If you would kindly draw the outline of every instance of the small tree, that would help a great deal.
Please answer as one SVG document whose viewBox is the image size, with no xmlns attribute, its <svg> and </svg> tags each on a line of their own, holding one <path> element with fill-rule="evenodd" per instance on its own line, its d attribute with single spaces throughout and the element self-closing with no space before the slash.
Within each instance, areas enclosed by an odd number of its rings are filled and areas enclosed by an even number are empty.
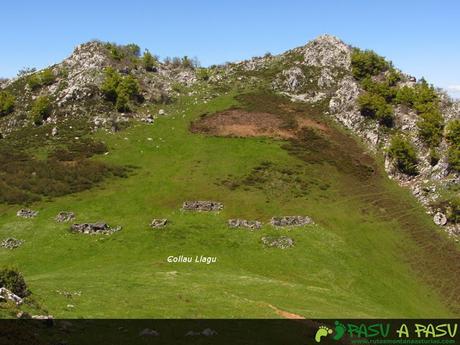
<svg viewBox="0 0 460 345">
<path fill-rule="evenodd" d="M 27 77 L 27 83 L 31 90 L 37 90 L 40 86 L 41 88 L 41 82 L 39 74 L 32 74 Z"/>
<path fill-rule="evenodd" d="M 370 50 L 364 50 L 354 49 L 351 56 L 352 72 L 354 77 L 359 80 L 372 76 L 376 75 L 389 69 L 390 65 L 384 58 L 378 55 L 374 52 Z"/>
<path fill-rule="evenodd" d="M 39 77 L 40 79 L 41 85 L 49 85 L 53 84 L 56 78 L 51 68 L 46 68 L 48 69 L 45 69 L 41 72 Z"/>
<path fill-rule="evenodd" d="M 459 118 L 454 120 L 450 121 L 447 126 L 446 138 L 451 145 L 460 147 L 460 122 Z"/>
<path fill-rule="evenodd" d="M 6 91 L 1 91 L 0 94 L 0 116 L 5 116 L 13 112 L 14 111 L 15 103 L 15 97 L 10 93 Z"/>
<path fill-rule="evenodd" d="M 104 71 L 105 78 L 100 88 L 105 98 L 110 101 L 115 102 L 117 97 L 117 89 L 119 84 L 121 80 L 121 76 L 120 75 L 116 70 L 111 67 L 107 67 Z"/>
<path fill-rule="evenodd" d="M 397 135 L 392 138 L 388 152 L 390 157 L 395 160 L 395 165 L 399 171 L 408 175 L 416 175 L 418 174 L 416 153 L 414 148 L 410 142 L 399 135 Z"/>
<path fill-rule="evenodd" d="M 456 171 L 460 171 L 460 120 L 457 119 L 452 121 L 447 125 L 447 129 L 446 138 L 450 146 L 448 152 L 448 159 L 449 167 Z"/>
<path fill-rule="evenodd" d="M 34 123 L 37 125 L 41 125 L 45 119 L 46 120 L 51 114 L 52 108 L 51 99 L 47 96 L 41 96 L 37 98 L 33 104 L 31 109 L 31 113 L 33 117 Z"/>
<path fill-rule="evenodd" d="M 128 53 L 130 55 L 135 57 L 139 57 L 140 55 L 140 48 L 137 44 L 131 43 L 129 44 L 128 44 L 124 47 Z"/>
<path fill-rule="evenodd" d="M 406 86 L 402 86 L 404 87 L 399 88 L 396 94 L 396 98 L 395 99 L 397 103 L 405 105 L 409 107 L 412 107 L 414 103 L 415 99 L 415 89 L 411 87 Z"/>
<path fill-rule="evenodd" d="M 439 111 L 431 111 L 420 114 L 420 119 L 417 124 L 419 130 L 419 134 L 423 141 L 430 147 L 437 147 L 440 143 L 442 139 L 444 126 L 443 119 Z"/>
<path fill-rule="evenodd" d="M 117 110 L 121 112 L 129 111 L 129 101 L 134 100 L 140 96 L 140 89 L 138 81 L 134 77 L 130 75 L 123 77 L 115 70 L 109 66 L 105 71 L 105 78 L 101 86 L 101 91 L 106 99 L 114 103 Z"/>
<path fill-rule="evenodd" d="M 157 66 L 158 62 L 154 56 L 147 50 L 146 50 L 143 55 L 142 59 L 142 63 L 144 67 L 147 71 L 153 71 L 155 66 Z"/>
<path fill-rule="evenodd" d="M 376 94 L 370 93 L 366 93 L 359 96 L 358 101 L 359 108 L 362 115 L 373 119 L 377 119 L 380 123 L 388 127 L 392 127 L 394 117 L 393 113 L 393 109 L 390 104 L 387 104 L 385 100 L 382 96 Z"/>
<path fill-rule="evenodd" d="M 30 293 L 28 289 L 24 279 L 22 275 L 16 268 L 11 267 L 8 267 L 0 269 L 0 287 L 4 287 L 11 291 L 18 296 L 23 298 L 29 295 Z"/>
</svg>

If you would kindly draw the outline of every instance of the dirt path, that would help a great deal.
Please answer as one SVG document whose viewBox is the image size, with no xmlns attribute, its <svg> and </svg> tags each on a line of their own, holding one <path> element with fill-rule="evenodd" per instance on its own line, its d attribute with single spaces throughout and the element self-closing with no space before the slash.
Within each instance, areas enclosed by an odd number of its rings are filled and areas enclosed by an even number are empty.
<svg viewBox="0 0 460 345">
<path fill-rule="evenodd" d="M 268 308 L 269 307 L 272 309 L 280 316 L 287 319 L 304 319 L 306 318 L 302 316 L 297 314 L 292 313 L 279 309 L 276 307 L 270 304 L 268 304 Z"/>
</svg>

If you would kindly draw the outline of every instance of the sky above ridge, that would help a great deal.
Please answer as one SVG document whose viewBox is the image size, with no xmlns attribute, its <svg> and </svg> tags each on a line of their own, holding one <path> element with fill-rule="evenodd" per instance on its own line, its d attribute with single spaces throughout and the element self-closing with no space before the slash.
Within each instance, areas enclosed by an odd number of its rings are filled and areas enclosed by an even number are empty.
<svg viewBox="0 0 460 345">
<path fill-rule="evenodd" d="M 2 25 L 0 40 L 0 77 L 14 77 L 22 67 L 42 67 L 59 62 L 70 54 L 76 45 L 94 39 L 121 43 L 135 43 L 161 57 L 172 56 L 197 56 L 203 66 L 246 59 L 269 52 L 276 54 L 304 44 L 321 34 L 328 33 L 337 36 L 347 43 L 362 48 L 371 49 L 393 61 L 396 67 L 419 78 L 423 76 L 430 82 L 449 91 L 452 96 L 460 98 L 460 1 L 450 0 L 439 1 L 413 0 L 400 1 L 388 0 L 383 1 L 353 0 L 296 1 L 292 0 L 270 1 L 233 0 L 229 1 L 204 0 L 186 1 L 143 1 L 139 0 L 121 1 L 47 1 L 10 1 L 2 3 L 0 16 Z"/>
</svg>

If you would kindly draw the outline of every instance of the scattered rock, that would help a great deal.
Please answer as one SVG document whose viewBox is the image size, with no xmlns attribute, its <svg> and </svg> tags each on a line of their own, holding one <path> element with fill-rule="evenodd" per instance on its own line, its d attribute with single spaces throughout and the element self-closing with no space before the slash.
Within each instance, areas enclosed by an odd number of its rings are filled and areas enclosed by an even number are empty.
<svg viewBox="0 0 460 345">
<path fill-rule="evenodd" d="M 139 336 L 158 336 L 161 334 L 158 331 L 147 328 L 144 328 L 139 334 Z"/>
<path fill-rule="evenodd" d="M 314 224 L 313 220 L 310 217 L 306 216 L 284 216 L 282 217 L 272 217 L 271 221 L 269 222 L 274 226 L 278 227 L 297 226 L 302 226 L 307 225 Z"/>
<path fill-rule="evenodd" d="M 51 130 L 51 134 L 53 137 L 57 135 L 58 133 L 57 127 L 53 127 L 52 132 Z"/>
<path fill-rule="evenodd" d="M 154 123 L 154 119 L 151 115 L 146 117 L 141 119 L 141 121 L 142 121 L 149 124 L 153 124 Z"/>
<path fill-rule="evenodd" d="M 113 233 L 121 230 L 121 226 L 118 226 L 114 228 L 110 227 L 107 223 L 101 223 L 88 223 L 74 224 L 70 227 L 72 232 L 77 232 L 87 234 L 102 234 L 109 235 Z"/>
<path fill-rule="evenodd" d="M 61 211 L 55 218 L 57 222 L 67 222 L 71 221 L 75 219 L 75 214 L 72 212 L 65 211 Z"/>
<path fill-rule="evenodd" d="M 16 315 L 17 318 L 20 319 L 30 319 L 31 317 L 32 316 L 28 313 L 23 311 L 19 311 Z"/>
<path fill-rule="evenodd" d="M 1 287 L 0 290 L 0 300 L 8 300 L 12 301 L 18 305 L 22 304 L 23 303 L 23 299 L 15 294 L 11 291 L 4 287 Z"/>
<path fill-rule="evenodd" d="M 18 217 L 29 218 L 33 218 L 37 216 L 38 215 L 38 211 L 36 211 L 28 209 L 22 209 L 18 211 L 17 214 Z"/>
<path fill-rule="evenodd" d="M 167 219 L 153 219 L 150 225 L 153 228 L 161 228 L 165 227 L 168 221 Z"/>
<path fill-rule="evenodd" d="M 282 249 L 286 249 L 294 246 L 294 240 L 291 238 L 285 236 L 277 237 L 265 236 L 261 238 L 262 243 L 266 246 L 269 247 L 274 247 Z"/>
<path fill-rule="evenodd" d="M 442 213 L 441 212 L 437 212 L 434 216 L 433 220 L 436 225 L 442 226 L 446 225 L 447 221 L 447 217 Z"/>
<path fill-rule="evenodd" d="M 32 315 L 32 319 L 41 320 L 52 320 L 54 319 L 52 315 Z"/>
<path fill-rule="evenodd" d="M 166 115 L 166 113 L 164 109 L 161 109 L 158 111 L 158 115 L 163 116 L 161 115 Z"/>
<path fill-rule="evenodd" d="M 207 337 L 216 335 L 218 334 L 217 331 L 214 330 L 209 328 L 207 328 L 202 331 L 190 331 L 185 334 L 185 336 L 207 336 Z"/>
<path fill-rule="evenodd" d="M 198 211 L 219 211 L 223 209 L 223 204 L 219 202 L 211 201 L 185 201 L 183 204 L 182 208 L 183 210 Z"/>
<path fill-rule="evenodd" d="M 252 230 L 256 230 L 261 228 L 262 224 L 261 222 L 253 220 L 235 219 L 229 219 L 228 222 L 228 226 L 232 228 L 237 228 L 242 227 L 247 228 Z"/>
<path fill-rule="evenodd" d="M 201 333 L 202 335 L 207 336 L 213 336 L 218 334 L 217 331 L 213 330 L 209 328 L 204 329 Z"/>
<path fill-rule="evenodd" d="M 1 242 L 0 246 L 7 249 L 14 249 L 22 245 L 23 241 L 15 238 L 6 238 Z"/>
</svg>

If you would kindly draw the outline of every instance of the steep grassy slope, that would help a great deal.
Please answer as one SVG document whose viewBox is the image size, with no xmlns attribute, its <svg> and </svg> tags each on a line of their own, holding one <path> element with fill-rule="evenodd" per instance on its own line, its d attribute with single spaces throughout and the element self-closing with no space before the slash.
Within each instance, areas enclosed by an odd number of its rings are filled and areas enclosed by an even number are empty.
<svg viewBox="0 0 460 345">
<path fill-rule="evenodd" d="M 307 317 L 444 317 L 453 316 L 459 310 L 456 297 L 442 295 L 443 288 L 433 289 L 426 278 L 434 267 L 445 273 L 443 253 L 423 250 L 425 233 L 435 234 L 436 241 L 452 251 L 452 246 L 438 236 L 428 217 L 408 193 L 386 179 L 380 169 L 355 141 L 329 123 L 330 136 L 317 138 L 313 132 L 292 143 L 266 138 L 238 138 L 216 137 L 190 133 L 189 124 L 205 112 L 210 114 L 239 105 L 233 94 L 216 98 L 207 104 L 194 105 L 190 98 L 184 98 L 167 110 L 170 115 L 159 119 L 152 125 L 136 124 L 124 131 L 113 134 L 99 132 L 94 135 L 109 147 L 109 154 L 95 159 L 118 165 L 132 165 L 137 167 L 129 178 L 108 180 L 98 187 L 72 195 L 35 203 L 31 207 L 40 211 L 38 218 L 27 220 L 16 218 L 17 206 L 0 205 L 0 237 L 14 236 L 26 241 L 19 249 L 0 251 L 0 263 L 16 264 L 24 274 L 34 296 L 56 317 L 280 317 L 280 309 Z M 260 231 L 230 230 L 226 224 L 227 218 L 236 217 L 268 221 L 272 215 L 306 214 L 312 217 L 318 225 L 286 230 L 276 230 L 267 225 Z M 69 233 L 68 225 L 55 223 L 54 217 L 60 210 L 72 210 L 80 222 L 103 220 L 113 225 L 123 225 L 123 231 L 109 236 L 88 236 Z M 220 200 L 226 207 L 218 214 L 193 214 L 180 211 L 182 201 L 189 200 Z M 264 234 L 287 235 L 296 241 L 295 247 L 285 250 L 263 247 L 260 239 Z M 217 256 L 218 262 L 210 265 L 169 263 L 165 260 L 171 255 Z M 153 217 L 167 217 L 172 223 L 163 230 L 151 230 L 148 225 Z M 265 100 L 238 97 L 246 108 L 264 111 Z M 263 184 L 258 184 L 254 169 L 263 166 L 270 162 Z M 440 281 L 448 291 L 455 292 L 459 275 Z M 419 244 L 414 238 L 409 226 L 416 226 L 422 240 Z M 320 115 L 299 110 L 301 114 L 323 121 Z M 57 291 L 82 292 L 68 298 Z M 237 181 L 240 185 L 229 188 L 227 181 Z M 407 226 L 400 220 L 410 216 Z M 280 175 L 286 180 L 278 184 Z"/>
</svg>

